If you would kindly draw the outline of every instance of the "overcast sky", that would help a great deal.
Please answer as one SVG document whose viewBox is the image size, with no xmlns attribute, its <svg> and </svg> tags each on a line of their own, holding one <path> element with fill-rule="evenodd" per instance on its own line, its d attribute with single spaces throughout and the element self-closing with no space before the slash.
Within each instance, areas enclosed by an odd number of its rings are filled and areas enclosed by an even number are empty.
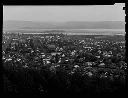
<svg viewBox="0 0 128 98">
<path fill-rule="evenodd" d="M 38 21 L 59 22 L 76 21 L 125 21 L 125 10 L 124 12 L 123 7 L 126 5 L 123 3 L 117 3 L 119 4 L 111 5 L 91 5 L 85 6 L 87 5 L 75 6 L 3 6 L 3 20 L 17 20 L 34 21 Z"/>
</svg>

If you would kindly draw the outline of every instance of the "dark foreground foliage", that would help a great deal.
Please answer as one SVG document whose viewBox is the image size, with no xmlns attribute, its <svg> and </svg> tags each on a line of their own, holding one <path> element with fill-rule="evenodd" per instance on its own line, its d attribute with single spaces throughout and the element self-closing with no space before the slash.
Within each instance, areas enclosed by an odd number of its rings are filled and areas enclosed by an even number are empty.
<svg viewBox="0 0 128 98">
<path fill-rule="evenodd" d="M 59 94 L 64 95 L 89 95 L 87 96 L 94 94 L 111 94 L 118 93 L 116 94 L 122 93 L 125 89 L 125 80 L 121 77 L 116 79 L 116 78 L 112 80 L 109 78 L 99 78 L 98 76 L 94 76 L 90 77 L 86 75 L 82 75 L 79 71 L 74 73 L 72 75 L 68 73 L 63 69 L 56 70 L 56 72 L 52 72 L 48 69 L 43 69 L 43 68 L 39 70 L 35 69 L 20 68 L 15 70 L 13 69 L 8 69 L 9 68 L 5 69 L 5 75 L 3 76 L 4 80 L 4 89 L 5 93 L 20 94 L 27 94 L 46 95 L 52 95 L 54 96 Z"/>
</svg>

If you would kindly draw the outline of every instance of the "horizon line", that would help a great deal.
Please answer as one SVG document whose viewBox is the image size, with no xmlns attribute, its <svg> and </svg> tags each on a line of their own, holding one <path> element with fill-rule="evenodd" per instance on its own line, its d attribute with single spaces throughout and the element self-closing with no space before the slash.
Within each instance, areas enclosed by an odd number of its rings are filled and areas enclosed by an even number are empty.
<svg viewBox="0 0 128 98">
<path fill-rule="evenodd" d="M 6 21 L 22 21 L 35 22 L 103 22 L 116 21 L 124 22 L 126 21 L 118 20 L 98 20 L 94 21 L 96 20 L 90 21 L 92 20 L 87 21 L 89 20 L 82 20 L 84 21 L 79 20 L 81 21 L 76 20 L 72 21 L 74 20 L 68 21 L 45 21 L 33 20 L 3 20 L 3 22 Z"/>
</svg>

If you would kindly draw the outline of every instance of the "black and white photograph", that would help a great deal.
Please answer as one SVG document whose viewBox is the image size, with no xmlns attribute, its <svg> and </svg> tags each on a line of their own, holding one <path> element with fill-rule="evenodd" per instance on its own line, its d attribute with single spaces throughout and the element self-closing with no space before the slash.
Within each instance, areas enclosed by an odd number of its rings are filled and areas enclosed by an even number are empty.
<svg viewBox="0 0 128 98">
<path fill-rule="evenodd" d="M 3 19 L 2 42 L 2 54 L 3 76 L 3 84 L 4 94 L 14 94 L 21 95 L 28 94 L 33 95 L 50 96 L 48 95 L 55 96 L 59 95 L 64 96 L 77 96 L 75 95 L 83 96 L 100 95 L 119 94 L 122 90 L 123 92 L 126 85 L 126 72 L 127 68 L 126 55 L 126 45 L 125 18 L 125 3 L 116 3 L 112 5 L 3 5 Z"/>
</svg>

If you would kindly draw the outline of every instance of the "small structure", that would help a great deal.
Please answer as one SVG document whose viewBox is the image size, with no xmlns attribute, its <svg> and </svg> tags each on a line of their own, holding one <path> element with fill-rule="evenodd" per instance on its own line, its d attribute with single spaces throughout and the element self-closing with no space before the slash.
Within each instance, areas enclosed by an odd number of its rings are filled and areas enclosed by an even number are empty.
<svg viewBox="0 0 128 98">
<path fill-rule="evenodd" d="M 54 49 L 56 48 L 56 46 L 52 44 L 48 44 L 47 46 L 49 47 L 47 48 Z"/>
<path fill-rule="evenodd" d="M 101 67 L 105 67 L 105 64 L 103 63 L 101 63 L 97 66 Z"/>
<path fill-rule="evenodd" d="M 80 66 L 76 65 L 73 67 L 77 68 Z"/>
<path fill-rule="evenodd" d="M 87 75 L 90 77 L 93 75 L 92 72 L 88 72 Z"/>
<path fill-rule="evenodd" d="M 87 62 L 85 63 L 89 66 L 92 66 L 92 62 Z"/>
<path fill-rule="evenodd" d="M 59 55 L 62 53 L 60 52 L 52 52 L 51 55 L 53 56 L 54 54 L 54 56 L 58 54 Z"/>
</svg>

